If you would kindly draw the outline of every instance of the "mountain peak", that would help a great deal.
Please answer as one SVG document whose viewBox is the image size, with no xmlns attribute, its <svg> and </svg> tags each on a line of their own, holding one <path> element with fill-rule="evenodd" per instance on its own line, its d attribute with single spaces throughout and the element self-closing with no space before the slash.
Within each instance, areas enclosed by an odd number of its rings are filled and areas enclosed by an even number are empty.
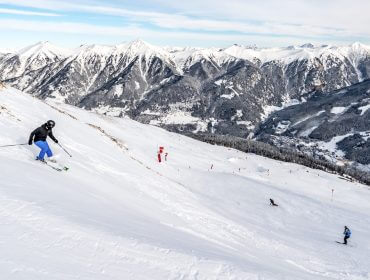
<svg viewBox="0 0 370 280">
<path fill-rule="evenodd" d="M 130 46 L 135 47 L 150 47 L 151 45 L 145 41 L 141 39 L 137 39 L 135 40 L 134 40 L 128 43 Z"/>
<path fill-rule="evenodd" d="M 125 49 L 126 49 L 132 52 L 139 53 L 147 52 L 149 50 L 155 51 L 159 51 L 159 48 L 148 43 L 140 39 L 136 39 L 136 40 L 129 42 L 123 45 Z"/>
<path fill-rule="evenodd" d="M 311 49 L 315 47 L 312 43 L 307 43 L 300 46 L 302 48 L 310 48 Z"/>
<path fill-rule="evenodd" d="M 17 52 L 17 55 L 23 57 L 27 57 L 37 55 L 41 53 L 43 53 L 48 56 L 67 56 L 72 52 L 68 49 L 65 49 L 54 45 L 48 41 L 41 41 L 37 43 L 29 46 L 22 49 Z"/>
<path fill-rule="evenodd" d="M 353 49 L 357 50 L 362 49 L 370 50 L 370 47 L 359 42 L 355 42 L 351 45 L 352 49 Z"/>
<path fill-rule="evenodd" d="M 104 55 L 112 53 L 116 47 L 114 46 L 107 45 L 89 44 L 90 45 L 86 44 L 87 45 L 82 45 L 77 49 L 77 53 L 82 54 L 84 55 L 82 56 L 86 56 L 86 54 L 90 54 L 92 53 L 102 55 Z"/>
<path fill-rule="evenodd" d="M 140 39 L 138 39 L 124 44 L 118 45 L 116 46 L 116 50 L 119 52 L 123 52 L 131 56 L 144 56 L 148 57 L 153 56 L 160 56 L 167 59 L 169 58 L 169 53 L 163 48 L 158 47 L 150 44 Z"/>
</svg>

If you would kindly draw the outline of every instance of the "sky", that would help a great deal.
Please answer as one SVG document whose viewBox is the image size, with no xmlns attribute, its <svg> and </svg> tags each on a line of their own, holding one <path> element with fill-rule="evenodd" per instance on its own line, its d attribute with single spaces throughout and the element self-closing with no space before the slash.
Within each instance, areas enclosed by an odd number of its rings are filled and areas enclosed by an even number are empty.
<svg viewBox="0 0 370 280">
<path fill-rule="evenodd" d="M 250 45 L 261 47 L 276 47 L 302 44 L 306 43 L 321 44 L 346 45 L 356 42 L 370 45 L 370 0 L 242 0 L 137 0 L 133 1 L 117 0 L 72 0 L 0 0 L 0 49 L 19 48 L 41 41 L 49 41 L 62 47 L 76 47 L 82 44 L 101 44 L 114 45 L 137 39 L 141 39 L 155 45 L 168 46 L 226 47 L 233 44 Z"/>
</svg>

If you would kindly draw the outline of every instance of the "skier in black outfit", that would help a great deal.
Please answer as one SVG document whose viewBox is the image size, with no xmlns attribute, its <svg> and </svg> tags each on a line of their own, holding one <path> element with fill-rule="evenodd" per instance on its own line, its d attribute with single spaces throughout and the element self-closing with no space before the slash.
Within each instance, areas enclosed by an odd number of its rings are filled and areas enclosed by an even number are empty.
<svg viewBox="0 0 370 280">
<path fill-rule="evenodd" d="M 343 231 L 344 236 L 344 240 L 343 244 L 347 245 L 347 239 L 350 238 L 351 234 L 351 233 L 350 229 L 346 226 L 344 228 L 344 233 Z"/>
<path fill-rule="evenodd" d="M 48 157 L 52 157 L 53 154 L 46 140 L 47 136 L 48 136 L 56 143 L 58 143 L 58 141 L 54 136 L 52 132 L 52 128 L 55 126 L 55 122 L 52 120 L 50 120 L 38 128 L 33 131 L 30 135 L 28 144 L 31 145 L 34 140 L 35 145 L 39 147 L 41 150 L 39 154 L 36 159 L 39 160 L 44 161 L 45 152 L 46 153 Z"/>
<path fill-rule="evenodd" d="M 279 205 L 275 204 L 274 200 L 270 198 L 270 205 L 273 206 L 277 206 Z"/>
</svg>

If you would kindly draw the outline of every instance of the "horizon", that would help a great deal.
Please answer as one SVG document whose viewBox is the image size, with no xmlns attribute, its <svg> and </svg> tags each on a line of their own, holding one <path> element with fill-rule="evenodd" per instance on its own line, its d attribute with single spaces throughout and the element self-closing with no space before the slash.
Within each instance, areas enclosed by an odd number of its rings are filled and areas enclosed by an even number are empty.
<svg viewBox="0 0 370 280">
<path fill-rule="evenodd" d="M 366 47 L 370 47 L 370 45 L 364 44 L 360 42 L 354 42 L 346 44 L 314 44 L 309 42 L 299 45 L 289 45 L 277 47 L 278 46 L 264 47 L 258 46 L 254 44 L 247 45 L 235 43 L 229 45 L 221 46 L 213 46 L 207 47 L 187 45 L 186 46 L 166 45 L 162 46 L 153 44 L 145 40 L 139 38 L 124 42 L 120 42 L 116 44 L 99 44 L 95 43 L 89 44 L 80 44 L 82 45 L 68 47 L 57 44 L 49 40 L 38 41 L 16 48 L 4 48 L 0 47 L 0 52 L 5 51 L 12 53 L 18 52 L 24 49 L 27 49 L 39 45 L 48 43 L 53 46 L 63 49 L 72 51 L 85 46 L 92 46 L 113 47 L 121 45 L 128 44 L 138 41 L 143 42 L 154 47 L 163 48 L 185 48 L 187 47 L 197 49 L 206 49 L 215 48 L 226 49 L 233 46 L 240 46 L 240 47 L 260 50 L 265 49 L 283 49 L 291 47 L 313 49 L 329 47 L 347 47 L 352 46 L 356 44 L 364 45 Z M 305 46 L 310 44 L 313 46 L 312 48 Z"/>
<path fill-rule="evenodd" d="M 299 46 L 309 42 L 315 45 L 349 45 L 355 41 L 370 46 L 370 18 L 365 14 L 370 8 L 370 2 L 363 0 L 354 0 L 350 5 L 344 0 L 331 1 L 285 0 L 278 3 L 272 0 L 266 0 L 262 3 L 256 3 L 251 0 L 230 0 L 227 4 L 223 1 L 191 0 L 182 3 L 159 0 L 139 0 L 134 2 L 114 0 L 92 0 L 61 1 L 51 0 L 0 0 L 0 28 L 3 35 L 0 39 L 1 49 L 17 49 L 40 41 L 49 41 L 56 45 L 71 49 L 82 44 L 115 45 L 138 38 L 157 46 L 175 46 L 180 47 L 191 46 L 204 48 L 211 47 L 225 47 L 235 44 L 251 46 L 255 45 L 260 48 L 281 47 L 293 45 Z"/>
</svg>

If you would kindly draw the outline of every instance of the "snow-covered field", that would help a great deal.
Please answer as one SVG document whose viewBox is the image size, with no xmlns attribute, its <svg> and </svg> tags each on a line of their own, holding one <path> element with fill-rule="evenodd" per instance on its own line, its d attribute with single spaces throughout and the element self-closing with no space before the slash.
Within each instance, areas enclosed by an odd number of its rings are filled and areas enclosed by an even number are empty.
<svg viewBox="0 0 370 280">
<path fill-rule="evenodd" d="M 370 192 L 368 187 L 340 179 L 334 175 L 292 164 L 280 162 L 226 148 L 209 145 L 151 126 L 124 119 L 102 116 L 63 104 L 45 103 L 30 96 L 11 89 L 0 91 L 0 145 L 26 143 L 30 132 L 50 118 L 56 121 L 54 133 L 62 145 L 74 155 L 71 159 L 56 145 L 49 141 L 59 161 L 69 167 L 69 171 L 58 172 L 34 160 L 38 150 L 35 146 L 0 147 L 0 279 L 48 280 L 53 279 L 67 280 L 164 279 L 253 279 L 259 280 L 342 279 L 360 280 L 370 279 Z M 337 244 L 334 240 L 342 240 L 343 225 L 349 226 L 353 233 L 348 246 Z M 164 146 L 169 159 L 159 164 L 156 160 L 158 146 Z M 268 206 L 270 196 L 280 207 Z"/>
</svg>

